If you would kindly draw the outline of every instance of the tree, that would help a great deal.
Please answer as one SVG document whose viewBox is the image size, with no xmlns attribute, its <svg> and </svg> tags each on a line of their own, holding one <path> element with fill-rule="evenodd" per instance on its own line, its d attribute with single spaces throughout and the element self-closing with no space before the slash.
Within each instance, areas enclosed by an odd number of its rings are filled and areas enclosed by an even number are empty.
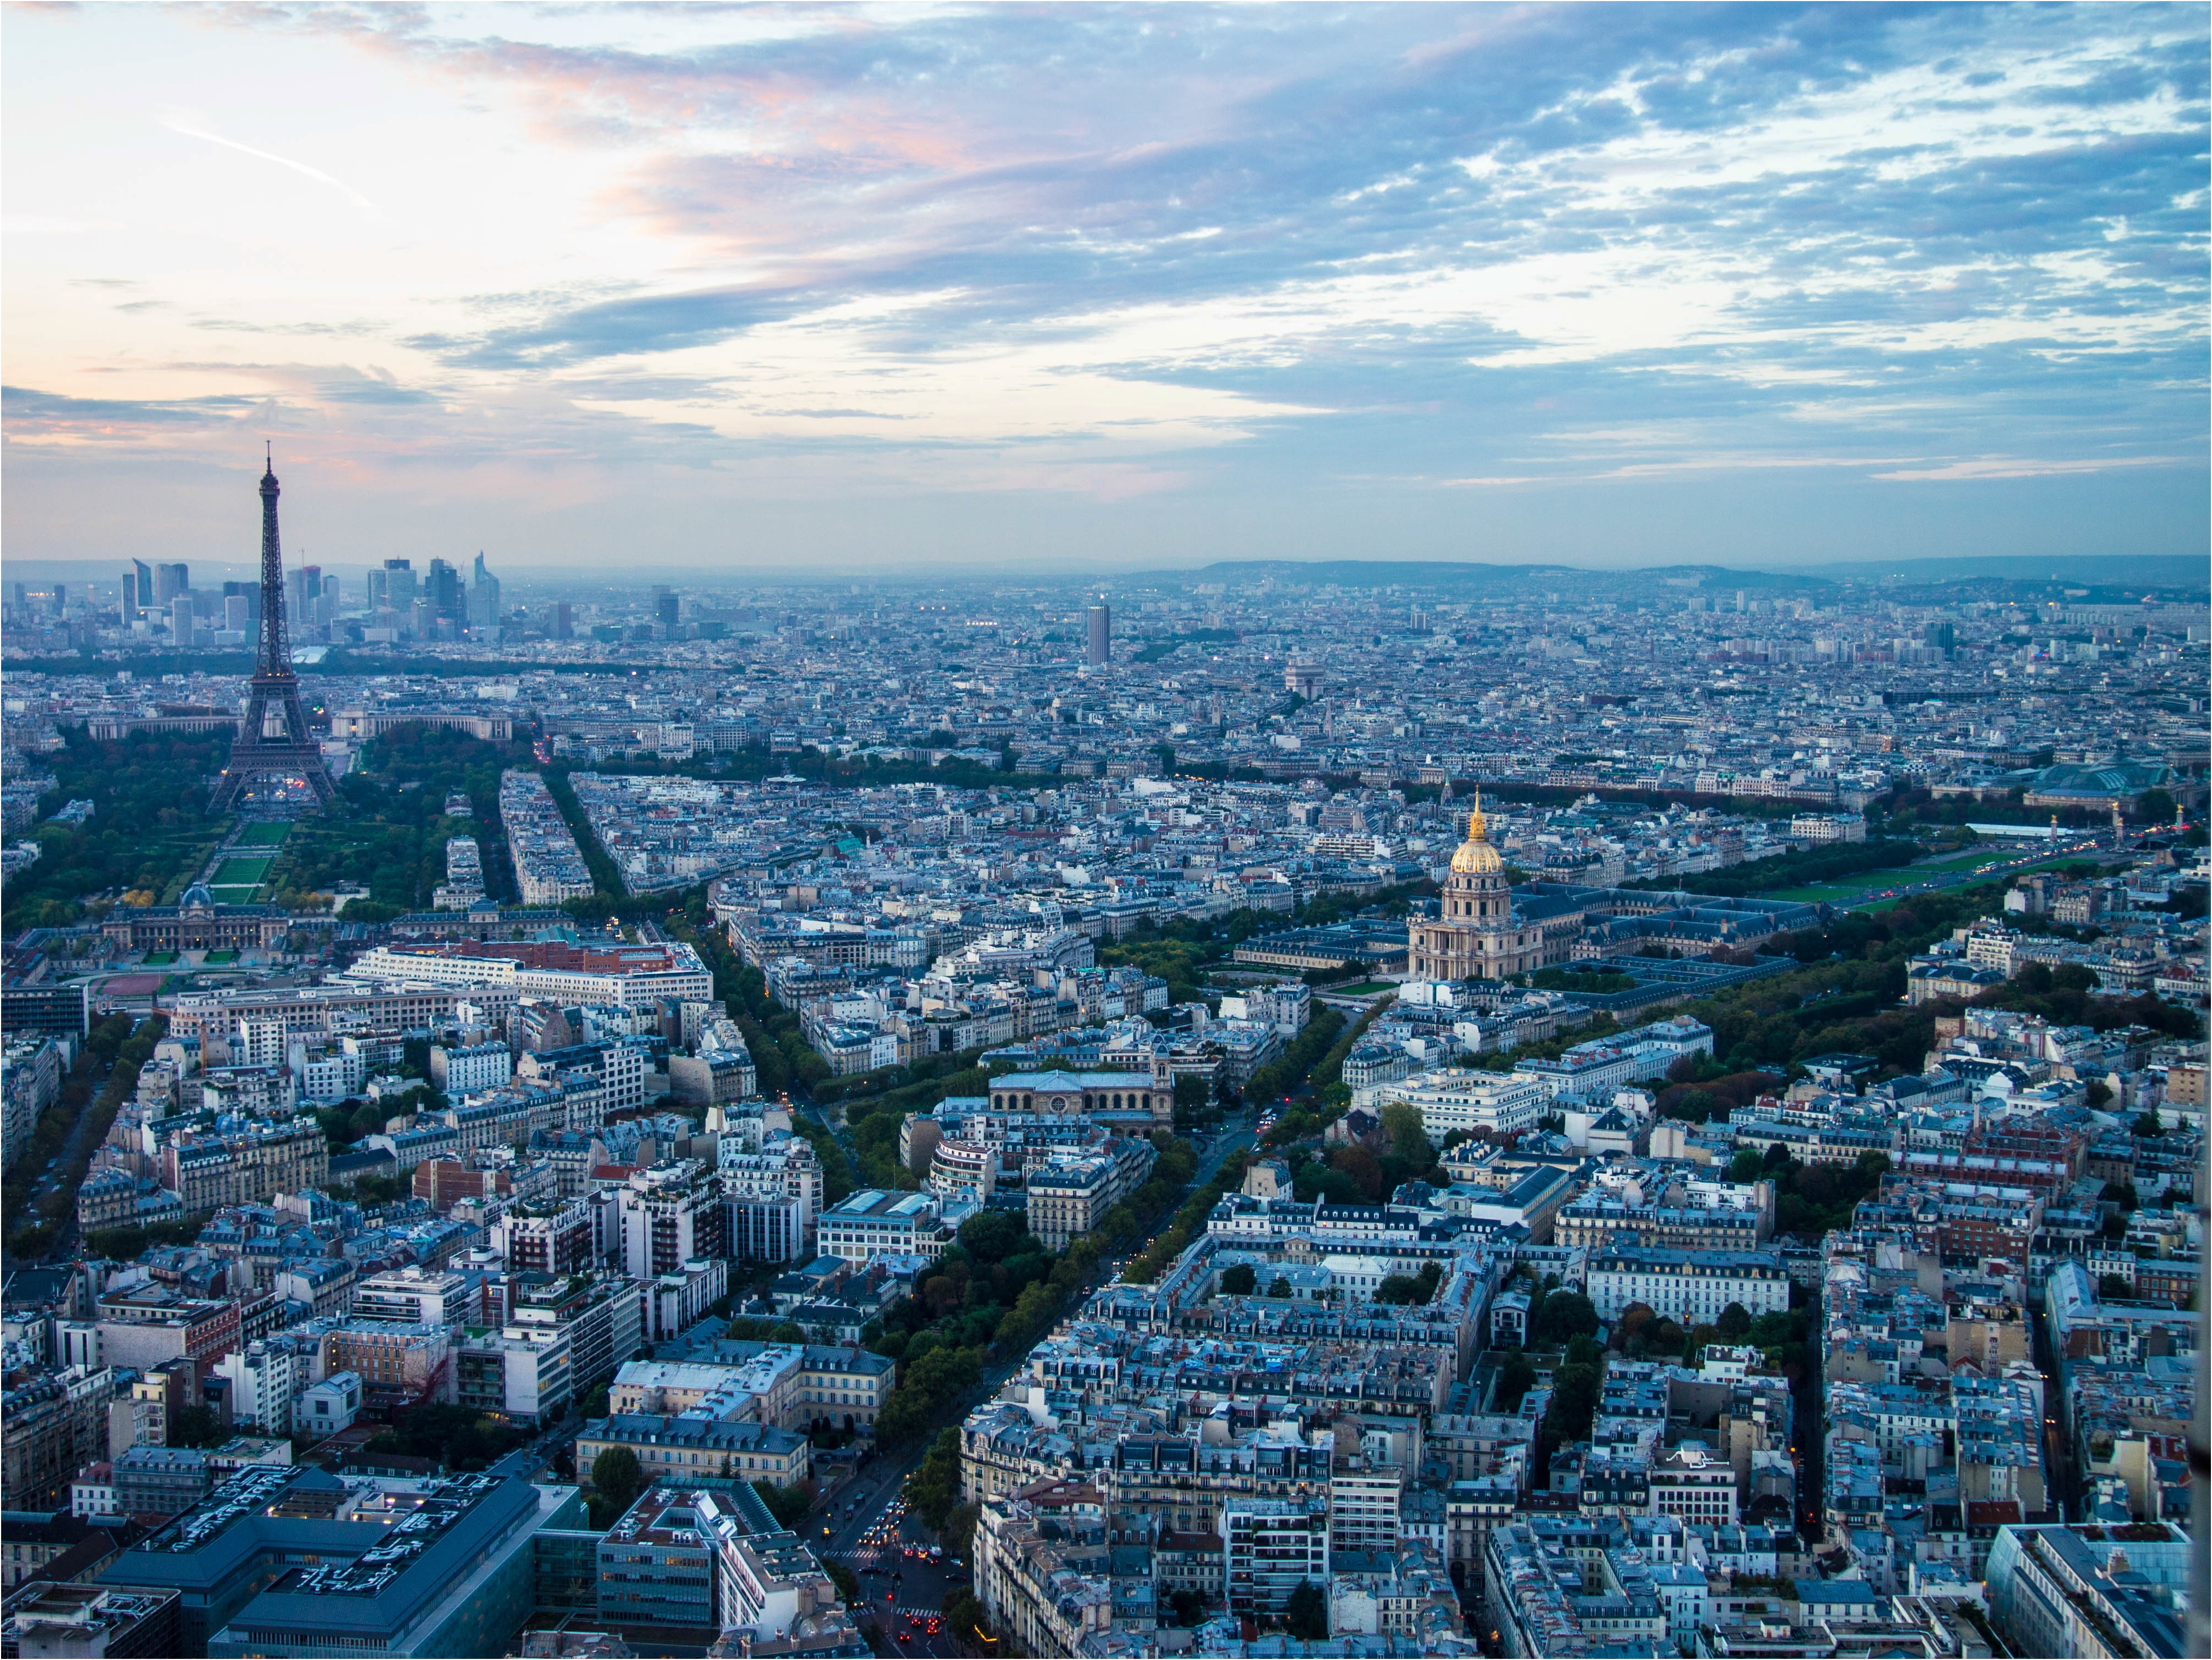
<svg viewBox="0 0 2212 1660">
<path fill-rule="evenodd" d="M 590 1466 L 591 1486 L 605 1499 L 617 1515 L 628 1509 L 644 1485 L 641 1469 L 635 1453 L 625 1446 L 610 1447 L 598 1455 Z"/>
<path fill-rule="evenodd" d="M 1026 1231 L 1024 1220 L 1018 1213 L 985 1209 L 969 1218 L 960 1225 L 958 1241 L 975 1262 L 987 1264 L 1002 1262 L 1014 1253 L 1022 1236 Z"/>
<path fill-rule="evenodd" d="M 1418 1108 L 1406 1102 L 1392 1102 L 1383 1107 L 1381 1117 L 1392 1152 L 1417 1173 L 1430 1169 L 1435 1163 L 1434 1147 L 1427 1134 L 1422 1114 Z"/>
<path fill-rule="evenodd" d="M 1514 1351 L 1509 1353 L 1501 1368 L 1493 1395 L 1493 1403 L 1502 1412 L 1514 1412 L 1536 1379 L 1535 1370 L 1521 1351 Z"/>
<path fill-rule="evenodd" d="M 1649 1304 L 1632 1301 L 1624 1310 L 1613 1326 L 1612 1341 L 1613 1347 L 1626 1351 L 1630 1341 L 1639 1337 L 1656 1319 L 1656 1311 Z"/>
<path fill-rule="evenodd" d="M 2164 1134 L 2162 1122 L 2156 1109 L 2152 1108 L 2139 1115 L 2135 1122 L 2133 1131 L 2137 1137 L 2148 1139 L 2160 1137 Z"/>
<path fill-rule="evenodd" d="M 1542 1427 L 1540 1450 L 1547 1462 L 1551 1450 L 1588 1437 L 1600 1392 L 1601 1370 L 1596 1364 L 1577 1362 L 1562 1365 L 1555 1371 L 1553 1390 Z"/>
<path fill-rule="evenodd" d="M 1270 1298 L 1285 1299 L 1289 1298 L 1292 1294 L 1287 1276 L 1279 1275 L 1271 1281 L 1267 1293 Z"/>
<path fill-rule="evenodd" d="M 1336 1149 L 1331 1158 L 1332 1167 L 1352 1178 L 1362 1199 L 1370 1203 L 1378 1202 L 1382 1198 L 1383 1176 L 1380 1163 L 1364 1146 L 1347 1146 Z"/>
<path fill-rule="evenodd" d="M 1175 1080 L 1174 1098 L 1175 1114 L 1178 1125 L 1196 1122 L 1212 1106 L 1212 1091 L 1210 1079 L 1184 1074 Z"/>
<path fill-rule="evenodd" d="M 1745 1147 L 1735 1151 L 1729 1168 L 1729 1180 L 1738 1184 L 1747 1184 L 1760 1180 L 1765 1173 L 1764 1158 L 1756 1148 Z"/>
<path fill-rule="evenodd" d="M 1433 1299 L 1442 1275 L 1442 1265 L 1433 1261 L 1425 1264 L 1417 1275 L 1393 1274 L 1382 1279 L 1373 1295 L 1373 1301 L 1379 1304 L 1425 1305 Z"/>
<path fill-rule="evenodd" d="M 1255 1290 L 1256 1273 L 1252 1264 L 1238 1262 L 1224 1270 L 1219 1280 L 1219 1290 L 1222 1294 L 1233 1296 L 1249 1295 Z"/>
<path fill-rule="evenodd" d="M 1313 1580 L 1304 1580 L 1291 1594 L 1285 1608 L 1285 1627 L 1290 1636 L 1306 1640 L 1325 1640 L 1330 1636 L 1328 1602 L 1324 1591 Z"/>
<path fill-rule="evenodd" d="M 781 1488 L 767 1481 L 757 1481 L 752 1483 L 755 1492 L 778 1522 L 786 1528 L 794 1527 L 803 1520 L 813 1505 L 816 1491 L 811 1479 Z"/>
<path fill-rule="evenodd" d="M 187 1406 L 180 1411 L 170 1430 L 169 1444 L 180 1447 L 210 1448 L 220 1446 L 228 1438 L 211 1407 Z"/>
<path fill-rule="evenodd" d="M 980 1602 L 966 1586 L 954 1586 L 950 1589 L 941 1605 L 946 1624 L 951 1633 L 963 1635 L 981 1631 L 985 1612 Z"/>
<path fill-rule="evenodd" d="M 2123 1275 L 2112 1273 L 2104 1273 L 2099 1278 L 2099 1294 L 2101 1298 L 2118 1300 L 2131 1300 L 2135 1295 L 2135 1290 Z"/>
<path fill-rule="evenodd" d="M 1578 1292 L 1559 1291 L 1547 1296 L 1536 1317 L 1533 1337 L 1547 1345 L 1563 1344 L 1576 1336 L 1594 1336 L 1601 1324 L 1590 1298 Z"/>
<path fill-rule="evenodd" d="M 1732 1344 L 1740 1343 L 1751 1329 L 1752 1317 L 1748 1310 L 1740 1303 L 1731 1302 L 1722 1310 L 1717 1323 L 1722 1341 Z"/>
</svg>

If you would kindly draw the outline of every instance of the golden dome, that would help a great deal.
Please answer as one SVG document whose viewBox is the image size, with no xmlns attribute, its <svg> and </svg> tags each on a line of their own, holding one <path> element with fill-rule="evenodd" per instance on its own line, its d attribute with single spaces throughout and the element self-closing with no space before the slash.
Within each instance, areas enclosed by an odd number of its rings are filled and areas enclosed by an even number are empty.
<svg viewBox="0 0 2212 1660">
<path fill-rule="evenodd" d="M 1502 872 L 1503 861 L 1499 854 L 1486 840 L 1486 819 L 1480 805 L 1480 793 L 1478 789 L 1469 819 L 1468 838 L 1456 850 L 1451 861 L 1453 873 L 1488 874 Z"/>
</svg>

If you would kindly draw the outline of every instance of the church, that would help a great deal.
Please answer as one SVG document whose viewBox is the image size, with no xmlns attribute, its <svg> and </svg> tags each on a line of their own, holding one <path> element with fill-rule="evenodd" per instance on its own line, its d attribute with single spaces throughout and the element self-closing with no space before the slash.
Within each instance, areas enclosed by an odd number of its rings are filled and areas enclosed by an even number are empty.
<svg viewBox="0 0 2212 1660">
<path fill-rule="evenodd" d="M 1515 903 L 1499 852 L 1488 842 L 1479 792 L 1469 820 L 1468 836 L 1454 854 L 1437 918 L 1416 916 L 1410 925 L 1408 972 L 1413 978 L 1435 980 L 1503 979 L 1566 961 L 1571 958 L 1572 941 L 1581 932 L 1581 907 L 1555 902 L 1526 909 Z M 1542 917 L 1529 913 L 1540 907 L 1547 912 Z"/>
</svg>

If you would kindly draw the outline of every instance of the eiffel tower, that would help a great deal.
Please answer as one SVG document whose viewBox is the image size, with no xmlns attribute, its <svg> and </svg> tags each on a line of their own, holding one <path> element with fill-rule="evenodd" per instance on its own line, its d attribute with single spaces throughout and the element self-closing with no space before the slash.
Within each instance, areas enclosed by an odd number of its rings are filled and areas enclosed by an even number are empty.
<svg viewBox="0 0 2212 1660">
<path fill-rule="evenodd" d="M 284 616 L 283 575 L 277 520 L 278 482 L 273 473 L 273 451 L 258 487 L 263 506 L 261 630 L 256 670 L 251 680 L 249 705 L 233 745 L 226 768 L 215 787 L 211 805 L 217 811 L 240 806 L 241 798 L 253 784 L 311 787 L 319 805 L 331 801 L 335 793 L 318 744 L 309 731 L 290 657 Z M 269 731 L 272 714 L 281 730 Z"/>
</svg>

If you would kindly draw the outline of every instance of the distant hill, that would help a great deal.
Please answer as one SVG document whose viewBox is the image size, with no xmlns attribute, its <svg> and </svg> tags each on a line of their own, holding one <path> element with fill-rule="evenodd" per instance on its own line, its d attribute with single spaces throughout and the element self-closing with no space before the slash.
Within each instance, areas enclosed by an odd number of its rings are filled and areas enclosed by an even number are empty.
<svg viewBox="0 0 2212 1660">
<path fill-rule="evenodd" d="M 1674 580 L 1720 588 L 1826 588 L 1836 586 L 1831 577 L 1803 572 L 1773 572 L 1707 565 L 1626 568 L 1595 568 L 1549 564 L 1492 564 L 1482 562 L 1342 560 L 1313 561 L 1222 561 L 1204 567 L 1169 572 L 1147 572 L 1116 581 L 1172 580 L 1190 583 L 1215 581 L 1248 583 L 1272 577 L 1286 583 L 1351 587 L 1479 587 L 1493 591 L 1626 580 Z"/>
<path fill-rule="evenodd" d="M 1912 585 L 1983 579 L 2029 583 L 2063 582 L 2106 588 L 2124 587 L 2205 592 L 2212 588 L 2212 564 L 2206 557 L 2176 555 L 2086 555 L 2071 557 L 2014 556 L 1966 556 L 1824 564 L 1808 568 L 1842 581 L 1865 581 L 1895 577 Z"/>
</svg>

